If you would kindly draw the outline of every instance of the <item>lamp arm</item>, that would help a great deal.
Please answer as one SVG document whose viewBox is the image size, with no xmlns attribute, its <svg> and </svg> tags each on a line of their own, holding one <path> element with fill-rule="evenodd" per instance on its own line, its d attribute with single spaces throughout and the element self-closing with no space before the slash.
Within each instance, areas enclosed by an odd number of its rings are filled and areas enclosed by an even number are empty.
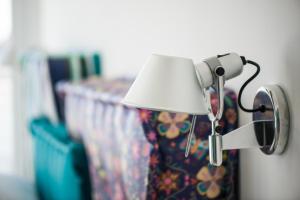
<svg viewBox="0 0 300 200">
<path fill-rule="evenodd" d="M 217 82 L 217 86 L 218 102 L 218 110 L 216 116 L 215 115 L 216 120 L 220 120 L 222 117 L 222 116 L 224 109 L 224 74 L 222 75 L 218 75 Z M 220 68 L 215 69 L 217 70 Z"/>
<path fill-rule="evenodd" d="M 218 122 L 222 117 L 222 116 L 224 109 L 224 86 L 225 82 L 224 75 L 225 72 L 223 67 L 221 66 L 217 66 L 214 73 L 215 78 L 215 82 L 213 86 L 212 87 L 216 90 L 218 101 L 218 109 L 216 114 L 213 113 L 210 105 L 210 111 L 209 115 L 210 121 L 215 122 L 215 125 L 218 126 Z"/>
<path fill-rule="evenodd" d="M 215 116 L 211 110 L 210 116 L 212 131 L 210 136 L 209 137 L 209 153 L 210 163 L 216 166 L 220 166 L 222 163 L 222 135 L 220 134 L 221 130 L 221 128 L 219 124 L 219 120 L 221 119 L 223 113 L 224 105 L 224 69 L 220 66 L 215 69 L 216 82 L 215 87 L 217 91 L 218 99 L 218 110 Z"/>
</svg>

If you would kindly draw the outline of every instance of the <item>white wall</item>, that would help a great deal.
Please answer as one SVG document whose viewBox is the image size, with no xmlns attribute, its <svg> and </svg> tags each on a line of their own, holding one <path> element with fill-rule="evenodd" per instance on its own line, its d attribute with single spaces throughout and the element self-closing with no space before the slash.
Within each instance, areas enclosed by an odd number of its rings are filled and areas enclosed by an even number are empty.
<svg viewBox="0 0 300 200">
<path fill-rule="evenodd" d="M 262 72 L 259 78 L 254 83 L 250 85 L 244 97 L 245 103 L 250 106 L 256 89 L 262 84 L 275 83 L 282 85 L 288 96 L 291 109 L 292 123 L 289 145 L 286 152 L 280 156 L 265 156 L 258 150 L 244 150 L 241 154 L 241 199 L 268 199 L 272 200 L 293 199 L 300 199 L 300 176 L 299 172 L 300 160 L 300 122 L 300 93 L 300 87 L 298 82 L 300 71 L 300 1 L 292 0 L 254 0 L 250 1 L 240 0 L 217 1 L 191 0 L 187 1 L 173 0 L 153 0 L 149 1 L 133 0 L 120 1 L 108 0 L 42 0 L 41 9 L 41 38 L 43 46 L 52 51 L 67 49 L 71 47 L 84 47 L 101 50 L 104 58 L 104 71 L 107 76 L 128 75 L 135 75 L 147 57 L 151 52 L 189 57 L 197 61 L 210 56 L 231 51 L 237 52 L 259 62 L 262 67 Z M 252 71 L 249 66 L 241 76 L 227 84 L 237 90 L 245 78 L 249 76 Z M 250 115 L 241 113 L 241 125 L 250 120 Z"/>
</svg>

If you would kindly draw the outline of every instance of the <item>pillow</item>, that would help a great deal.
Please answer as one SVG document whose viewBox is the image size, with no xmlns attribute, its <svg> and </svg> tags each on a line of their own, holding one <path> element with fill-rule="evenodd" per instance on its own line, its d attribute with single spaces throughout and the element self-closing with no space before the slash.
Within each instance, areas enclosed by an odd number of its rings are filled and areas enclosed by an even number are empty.
<svg viewBox="0 0 300 200">
<path fill-rule="evenodd" d="M 64 124 L 60 123 L 56 125 L 52 125 L 48 118 L 44 117 L 39 117 L 41 118 L 34 119 L 30 125 L 31 126 L 30 128 L 32 131 L 33 126 L 40 125 L 38 126 L 43 127 L 43 131 L 47 131 L 46 132 L 54 137 L 60 141 L 64 143 L 67 143 L 69 139 L 69 137 L 68 133 Z M 35 134 L 34 130 L 32 133 L 33 134 Z"/>
</svg>

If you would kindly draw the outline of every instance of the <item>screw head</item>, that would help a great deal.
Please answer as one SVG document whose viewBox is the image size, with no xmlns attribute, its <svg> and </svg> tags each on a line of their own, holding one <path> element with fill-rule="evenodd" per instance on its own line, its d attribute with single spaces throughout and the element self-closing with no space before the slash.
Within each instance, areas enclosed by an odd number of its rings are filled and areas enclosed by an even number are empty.
<svg viewBox="0 0 300 200">
<path fill-rule="evenodd" d="M 216 75 L 221 76 L 223 76 L 225 73 L 225 69 L 222 67 L 217 67 L 215 70 Z"/>
<path fill-rule="evenodd" d="M 222 127 L 219 125 L 215 127 L 215 131 L 218 133 L 221 133 L 222 131 Z"/>
</svg>

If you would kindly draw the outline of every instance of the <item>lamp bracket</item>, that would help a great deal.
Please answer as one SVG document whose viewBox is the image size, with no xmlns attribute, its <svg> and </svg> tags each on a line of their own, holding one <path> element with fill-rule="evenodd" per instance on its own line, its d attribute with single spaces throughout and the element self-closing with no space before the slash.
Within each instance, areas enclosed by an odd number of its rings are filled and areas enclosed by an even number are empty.
<svg viewBox="0 0 300 200">
<path fill-rule="evenodd" d="M 263 105 L 266 107 L 266 111 L 258 111 L 253 113 L 253 121 L 227 134 L 222 136 L 222 150 L 232 149 L 255 148 L 260 148 L 262 152 L 269 155 L 272 154 L 279 154 L 283 152 L 287 143 L 288 139 L 289 127 L 289 112 L 286 99 L 282 89 L 277 85 L 267 85 L 269 86 L 264 86 L 258 89 L 254 100 L 253 109 L 255 109 Z"/>
<path fill-rule="evenodd" d="M 259 88 L 254 99 L 253 108 L 254 110 L 264 104 L 266 109 L 262 111 L 257 111 L 253 113 L 253 121 L 243 126 L 224 135 L 214 133 L 214 130 L 218 124 L 212 122 L 212 133 L 209 137 L 210 159 L 211 164 L 218 166 L 222 164 L 222 151 L 232 149 L 259 148 L 264 153 L 268 155 L 275 154 L 281 154 L 284 150 L 288 141 L 290 117 L 289 114 L 289 110 L 286 97 L 280 86 L 276 85 L 267 85 Z"/>
<path fill-rule="evenodd" d="M 273 129 L 274 121 L 270 120 L 261 120 L 257 121 L 253 121 L 245 125 L 226 134 L 222 136 L 222 150 L 238 149 L 255 148 L 265 148 L 270 147 L 274 139 Z"/>
</svg>

